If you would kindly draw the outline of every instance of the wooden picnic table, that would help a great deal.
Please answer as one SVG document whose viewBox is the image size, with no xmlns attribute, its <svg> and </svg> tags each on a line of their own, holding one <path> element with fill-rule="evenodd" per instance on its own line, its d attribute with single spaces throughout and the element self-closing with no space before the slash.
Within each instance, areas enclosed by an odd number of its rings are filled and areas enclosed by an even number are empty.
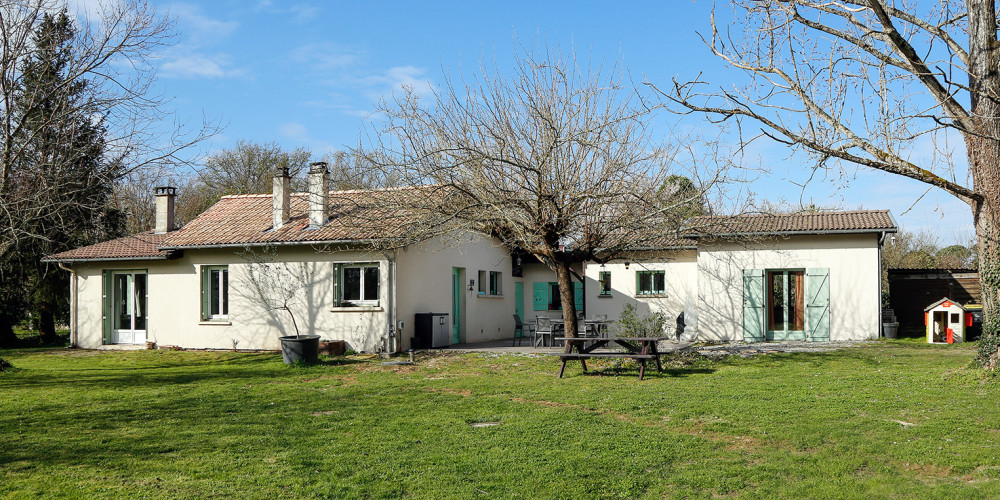
<svg viewBox="0 0 1000 500">
<path fill-rule="evenodd" d="M 583 372 L 587 372 L 586 358 L 627 358 L 634 359 L 640 364 L 639 375 L 639 380 L 644 380 L 645 362 L 650 359 L 655 360 L 658 372 L 663 372 L 657 343 L 670 337 L 559 337 L 554 340 L 560 340 L 565 342 L 565 349 L 563 353 L 554 353 L 561 357 L 561 366 L 559 372 L 560 379 L 563 375 L 567 361 L 571 359 L 580 359 Z M 607 345 L 613 342 L 624 348 L 627 352 L 593 352 Z M 574 347 L 578 352 L 573 352 Z"/>
</svg>

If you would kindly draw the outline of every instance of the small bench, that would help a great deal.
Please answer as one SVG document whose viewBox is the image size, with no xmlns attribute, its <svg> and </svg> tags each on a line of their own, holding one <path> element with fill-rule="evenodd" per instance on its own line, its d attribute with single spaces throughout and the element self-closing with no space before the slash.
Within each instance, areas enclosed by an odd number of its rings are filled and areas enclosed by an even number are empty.
<svg viewBox="0 0 1000 500">
<path fill-rule="evenodd" d="M 621 337 L 609 338 L 575 337 L 561 337 L 556 339 L 564 341 L 566 345 L 565 352 L 552 354 L 560 357 L 561 365 L 558 376 L 562 379 L 567 361 L 573 359 L 580 360 L 583 372 L 587 372 L 586 358 L 617 358 L 621 359 L 628 358 L 636 360 L 639 364 L 639 380 L 643 380 L 646 360 L 655 360 L 658 371 L 662 371 L 662 367 L 656 343 L 667 338 L 665 337 Z M 609 342 L 613 342 L 625 348 L 628 352 L 594 352 L 595 350 L 608 344 Z M 578 352 L 572 352 L 575 346 Z M 593 344 L 587 346 L 588 342 Z"/>
</svg>

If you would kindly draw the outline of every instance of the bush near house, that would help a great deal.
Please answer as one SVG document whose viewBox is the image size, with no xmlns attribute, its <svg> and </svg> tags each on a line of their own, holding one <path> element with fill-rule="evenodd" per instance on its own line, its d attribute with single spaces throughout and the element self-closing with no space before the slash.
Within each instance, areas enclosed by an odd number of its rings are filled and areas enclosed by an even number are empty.
<svg viewBox="0 0 1000 500">
<path fill-rule="evenodd" d="M 502 355 L 421 355 L 414 366 L 382 366 L 380 361 L 339 356 L 314 367 L 285 367 L 273 353 L 43 350 L 0 351 L 18 370 L 0 375 L 0 497 L 213 497 L 460 498 L 483 497 L 564 498 L 668 498 L 728 496 L 762 498 L 1000 498 L 1000 468 L 997 464 L 1000 396 L 996 382 L 970 366 L 976 345 L 940 347 L 912 341 L 892 341 L 821 353 L 781 354 L 711 361 L 687 357 L 668 361 L 668 370 L 638 383 L 634 367 L 589 362 L 599 374 L 555 378 L 558 362 L 549 357 Z"/>
</svg>

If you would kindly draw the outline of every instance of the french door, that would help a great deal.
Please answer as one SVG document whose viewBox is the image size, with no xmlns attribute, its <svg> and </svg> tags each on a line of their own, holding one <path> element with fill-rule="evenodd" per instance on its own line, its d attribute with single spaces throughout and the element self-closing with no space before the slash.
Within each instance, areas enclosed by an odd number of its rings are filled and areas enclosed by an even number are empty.
<svg viewBox="0 0 1000 500">
<path fill-rule="evenodd" d="M 113 323 L 112 327 L 113 337 L 112 342 L 118 344 L 142 344 L 146 342 L 147 317 L 147 276 L 145 272 L 129 271 L 119 272 L 112 272 L 113 302 Z"/>
<path fill-rule="evenodd" d="M 804 285 L 804 271 L 798 270 L 777 270 L 767 272 L 767 286 L 768 300 L 766 340 L 770 341 L 779 340 L 806 340 L 805 328 Z"/>
</svg>

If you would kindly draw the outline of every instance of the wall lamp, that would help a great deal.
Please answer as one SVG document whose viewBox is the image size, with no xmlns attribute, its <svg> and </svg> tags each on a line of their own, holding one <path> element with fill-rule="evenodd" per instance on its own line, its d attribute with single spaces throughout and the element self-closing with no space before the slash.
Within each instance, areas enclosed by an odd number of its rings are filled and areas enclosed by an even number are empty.
<svg viewBox="0 0 1000 500">
<path fill-rule="evenodd" d="M 470 278 L 468 288 L 469 291 L 473 291 L 475 286 L 475 280 Z"/>
<path fill-rule="evenodd" d="M 624 264 L 624 266 L 626 270 L 629 269 L 630 263 L 631 262 L 627 261 Z"/>
</svg>

